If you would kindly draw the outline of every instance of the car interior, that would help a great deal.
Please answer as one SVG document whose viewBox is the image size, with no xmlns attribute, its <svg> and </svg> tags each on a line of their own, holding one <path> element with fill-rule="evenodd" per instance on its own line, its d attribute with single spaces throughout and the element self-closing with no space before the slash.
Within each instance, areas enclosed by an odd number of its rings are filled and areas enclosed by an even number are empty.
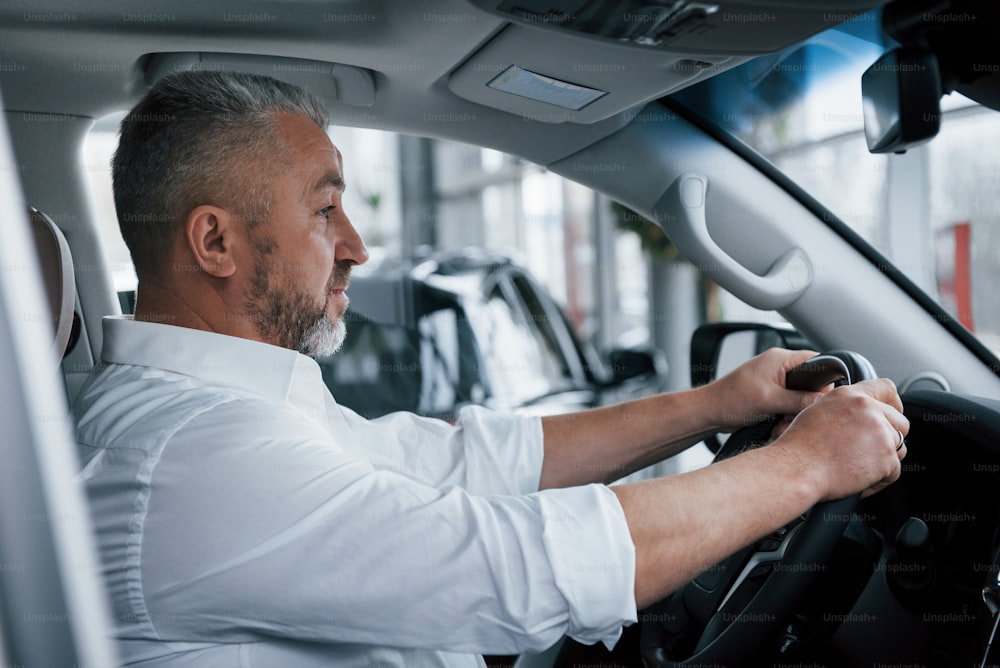
<svg viewBox="0 0 1000 668">
<path fill-rule="evenodd" d="M 904 257 L 889 258 L 745 140 L 724 128 L 696 105 L 756 66 L 777 72 L 776 57 L 828 30 L 876 35 L 881 56 L 857 84 L 857 113 L 864 109 L 868 151 L 895 155 L 937 142 L 944 96 L 963 95 L 977 108 L 1000 109 L 1000 8 L 988 0 L 655 0 L 334 0 L 277 0 L 138 3 L 13 0 L 0 4 L 0 185 L 3 226 L 0 247 L 0 414 L 6 432 L 0 464 L 0 666 L 117 666 L 85 498 L 75 482 L 76 459 L 67 407 L 101 355 L 101 317 L 122 312 L 80 160 L 82 142 L 97 119 L 129 108 L 161 76 L 182 70 L 217 69 L 263 73 L 305 86 L 327 103 L 335 126 L 377 129 L 461 142 L 511 154 L 606 195 L 659 224 L 689 263 L 735 298 L 770 317 L 771 325 L 727 323 L 695 332 L 689 360 L 666 360 L 695 385 L 713 378 L 729 345 L 749 334 L 748 355 L 774 343 L 828 353 L 836 382 L 857 382 L 872 371 L 897 383 L 911 424 L 902 479 L 879 495 L 823 508 L 739 553 L 645 612 L 614 651 L 565 643 L 543 655 L 519 657 L 518 665 L 772 666 L 996 666 L 1000 650 L 991 650 L 1000 616 L 1000 361 L 992 348 L 917 284 Z M 997 147 L 983 141 L 979 163 L 947 166 L 961 179 L 996 167 Z M 721 447 L 720 458 L 757 444 L 757 433 L 736 434 Z M 996 189 L 983 195 L 996 212 Z M 997 250 L 973 245 L 980 258 Z"/>
</svg>

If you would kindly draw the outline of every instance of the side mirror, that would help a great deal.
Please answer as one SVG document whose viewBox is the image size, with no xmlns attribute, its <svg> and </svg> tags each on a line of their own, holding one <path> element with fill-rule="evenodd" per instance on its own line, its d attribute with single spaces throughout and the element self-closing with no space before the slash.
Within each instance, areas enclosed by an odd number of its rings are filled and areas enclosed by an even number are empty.
<svg viewBox="0 0 1000 668">
<path fill-rule="evenodd" d="M 790 349 L 808 349 L 812 347 L 808 340 L 793 329 L 783 329 L 761 323 L 745 322 L 705 323 L 696 329 L 692 336 L 690 352 L 691 374 L 691 386 L 696 387 L 706 384 L 727 373 L 752 357 L 772 347 L 780 347 Z"/>
<path fill-rule="evenodd" d="M 901 152 L 929 141 L 938 133 L 940 126 L 940 100 L 942 95 L 941 76 L 937 58 L 930 50 L 918 48 L 896 48 L 882 55 L 861 77 L 864 124 L 868 148 L 871 153 Z"/>
<path fill-rule="evenodd" d="M 667 369 L 667 362 L 662 352 L 654 349 L 616 348 L 610 351 L 607 356 L 607 365 L 612 375 L 608 385 L 618 385 L 630 379 L 654 375 L 665 376 Z"/>
<path fill-rule="evenodd" d="M 772 347 L 780 347 L 790 349 L 808 349 L 813 347 L 808 340 L 793 329 L 783 329 L 761 323 L 743 322 L 728 323 L 710 323 L 699 326 L 692 335 L 690 353 L 690 374 L 692 388 L 706 384 L 727 373 L 754 356 Z M 705 439 L 705 444 L 713 453 L 719 450 L 721 443 L 714 434 Z"/>
</svg>

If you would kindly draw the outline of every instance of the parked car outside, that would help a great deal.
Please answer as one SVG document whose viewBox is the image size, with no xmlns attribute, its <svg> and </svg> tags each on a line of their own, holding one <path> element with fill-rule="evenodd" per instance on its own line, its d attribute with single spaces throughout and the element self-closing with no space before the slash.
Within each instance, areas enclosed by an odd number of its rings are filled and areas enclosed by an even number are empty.
<svg viewBox="0 0 1000 668">
<path fill-rule="evenodd" d="M 401 410 L 452 420 L 462 406 L 475 404 L 536 415 L 563 413 L 657 392 L 667 364 L 661 353 L 645 349 L 614 349 L 601 356 L 575 333 L 564 311 L 526 269 L 502 252 L 474 248 L 438 253 L 413 261 L 391 256 L 358 268 L 352 278 L 344 348 L 320 361 L 325 381 L 339 402 L 370 418 Z"/>
</svg>

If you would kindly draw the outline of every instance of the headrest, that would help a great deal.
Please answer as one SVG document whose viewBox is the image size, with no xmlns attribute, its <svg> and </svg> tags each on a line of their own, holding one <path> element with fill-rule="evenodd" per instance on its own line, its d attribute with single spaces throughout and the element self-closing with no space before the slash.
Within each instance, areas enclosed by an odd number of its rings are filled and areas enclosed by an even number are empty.
<svg viewBox="0 0 1000 668">
<path fill-rule="evenodd" d="M 76 295 L 75 274 L 69 246 L 63 234 L 48 216 L 33 208 L 29 208 L 30 217 L 38 260 L 44 279 L 48 310 L 44 312 L 53 325 L 57 353 L 59 360 L 65 355 L 73 330 Z"/>
</svg>

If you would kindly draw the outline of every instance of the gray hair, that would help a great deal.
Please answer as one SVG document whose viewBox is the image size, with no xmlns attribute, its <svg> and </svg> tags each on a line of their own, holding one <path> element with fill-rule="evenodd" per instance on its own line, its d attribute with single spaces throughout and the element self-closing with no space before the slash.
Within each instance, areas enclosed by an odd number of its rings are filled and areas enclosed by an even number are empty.
<svg viewBox="0 0 1000 668">
<path fill-rule="evenodd" d="M 325 130 L 329 120 L 322 102 L 304 89 L 261 75 L 212 71 L 194 71 L 172 74 L 158 81 L 121 122 L 119 146 L 112 161 L 114 197 L 121 233 L 130 252 L 140 281 L 162 273 L 186 216 L 197 206 L 212 204 L 235 211 L 252 225 L 268 219 L 271 196 L 269 181 L 283 148 L 276 129 L 278 113 L 286 112 L 308 117 Z"/>
</svg>

